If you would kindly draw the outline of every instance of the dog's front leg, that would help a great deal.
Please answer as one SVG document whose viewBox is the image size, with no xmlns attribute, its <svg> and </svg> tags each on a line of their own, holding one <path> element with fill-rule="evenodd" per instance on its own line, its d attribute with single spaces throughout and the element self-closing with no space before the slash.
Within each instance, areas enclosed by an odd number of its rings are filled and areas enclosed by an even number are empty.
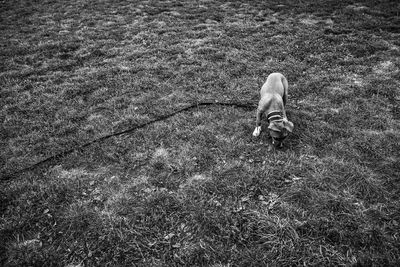
<svg viewBox="0 0 400 267">
<path fill-rule="evenodd" d="M 285 109 L 282 110 L 283 118 L 287 119 L 287 117 Z"/>
<path fill-rule="evenodd" d="M 256 118 L 256 125 L 255 129 L 253 133 L 253 136 L 256 137 L 260 135 L 261 129 L 261 117 L 263 113 L 264 112 L 260 109 L 257 109 Z"/>
</svg>

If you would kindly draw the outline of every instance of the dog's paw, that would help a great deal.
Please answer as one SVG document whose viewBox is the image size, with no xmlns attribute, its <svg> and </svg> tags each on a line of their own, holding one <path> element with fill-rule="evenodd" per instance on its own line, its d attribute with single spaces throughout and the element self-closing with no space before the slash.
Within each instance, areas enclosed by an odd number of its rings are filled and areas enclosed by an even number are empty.
<svg viewBox="0 0 400 267">
<path fill-rule="evenodd" d="M 255 137 L 258 137 L 259 136 L 261 131 L 261 127 L 256 127 L 253 133 L 254 138 Z"/>
</svg>

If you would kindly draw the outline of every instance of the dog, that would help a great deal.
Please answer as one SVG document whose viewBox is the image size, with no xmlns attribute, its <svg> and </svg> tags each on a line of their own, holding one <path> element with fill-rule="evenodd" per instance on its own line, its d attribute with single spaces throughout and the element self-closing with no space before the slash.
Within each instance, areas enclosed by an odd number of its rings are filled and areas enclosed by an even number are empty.
<svg viewBox="0 0 400 267">
<path fill-rule="evenodd" d="M 268 76 L 266 81 L 260 91 L 260 99 L 257 110 L 256 117 L 256 126 L 252 136 L 256 137 L 260 135 L 261 129 L 261 118 L 263 114 L 266 114 L 269 125 L 268 127 L 270 135 L 272 138 L 272 143 L 275 147 L 282 148 L 283 146 L 283 142 L 288 135 L 294 130 L 294 124 L 287 119 L 285 108 L 288 95 L 288 82 L 284 75 L 280 73 L 273 73 Z"/>
</svg>

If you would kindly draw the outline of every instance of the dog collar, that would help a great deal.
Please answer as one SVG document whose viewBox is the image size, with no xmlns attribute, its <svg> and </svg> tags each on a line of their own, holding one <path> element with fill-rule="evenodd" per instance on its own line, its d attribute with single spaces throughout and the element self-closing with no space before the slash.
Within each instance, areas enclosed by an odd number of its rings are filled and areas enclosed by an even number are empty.
<svg viewBox="0 0 400 267">
<path fill-rule="evenodd" d="M 282 115 L 283 115 L 281 111 L 273 111 L 267 114 L 267 118 L 269 122 L 281 120 L 283 119 Z"/>
</svg>

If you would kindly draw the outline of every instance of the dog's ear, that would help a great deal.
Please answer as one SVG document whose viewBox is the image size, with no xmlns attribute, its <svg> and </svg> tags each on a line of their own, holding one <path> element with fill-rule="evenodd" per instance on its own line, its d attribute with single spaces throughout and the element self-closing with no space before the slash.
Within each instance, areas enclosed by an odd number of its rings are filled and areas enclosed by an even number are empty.
<svg viewBox="0 0 400 267">
<path fill-rule="evenodd" d="M 269 130 L 271 130 L 275 131 L 280 132 L 282 131 L 282 127 L 278 127 L 281 126 L 276 122 L 274 121 L 270 123 L 268 127 Z"/>
<path fill-rule="evenodd" d="M 283 123 L 284 127 L 287 131 L 291 133 L 292 132 L 294 128 L 294 124 L 286 119 L 283 119 Z"/>
</svg>

